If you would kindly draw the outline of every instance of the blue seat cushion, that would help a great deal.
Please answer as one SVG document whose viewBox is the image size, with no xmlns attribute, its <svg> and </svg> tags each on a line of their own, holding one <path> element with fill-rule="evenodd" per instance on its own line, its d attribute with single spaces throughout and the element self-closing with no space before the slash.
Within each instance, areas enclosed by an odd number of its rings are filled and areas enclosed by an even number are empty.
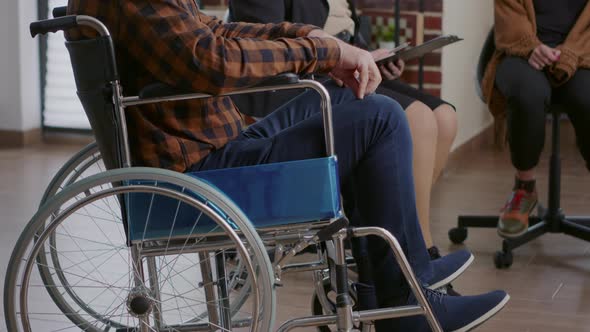
<svg viewBox="0 0 590 332">
<path fill-rule="evenodd" d="M 191 173 L 187 175 L 203 180 L 216 187 L 243 210 L 255 227 L 268 227 L 322 220 L 338 217 L 340 213 L 340 195 L 336 157 L 321 158 L 215 170 Z M 171 198 L 145 193 L 133 193 L 127 195 L 126 200 L 131 241 L 174 237 L 215 231 L 216 224 L 209 218 L 202 214 L 195 208 Z M 194 192 L 186 192 L 191 196 L 203 201 L 203 197 Z M 153 181 L 137 181 L 130 184 L 153 184 Z M 158 183 L 158 186 L 172 188 L 172 184 Z M 224 214 L 214 207 L 222 215 Z"/>
</svg>

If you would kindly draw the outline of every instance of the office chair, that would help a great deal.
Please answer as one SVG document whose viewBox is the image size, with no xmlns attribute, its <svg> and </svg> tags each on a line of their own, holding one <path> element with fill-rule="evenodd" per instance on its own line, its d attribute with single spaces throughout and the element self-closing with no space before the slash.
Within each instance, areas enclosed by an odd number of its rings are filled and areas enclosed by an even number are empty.
<svg viewBox="0 0 590 332">
<path fill-rule="evenodd" d="M 552 114 L 552 137 L 549 176 L 549 191 L 547 209 L 538 204 L 537 216 L 529 216 L 529 227 L 526 233 L 516 238 L 504 238 L 502 245 L 502 250 L 496 252 L 494 259 L 495 266 L 499 269 L 511 267 L 513 261 L 513 250 L 537 238 L 546 233 L 563 233 L 590 242 L 590 217 L 570 217 L 565 215 L 560 206 L 561 167 L 560 152 L 560 129 L 559 122 L 563 107 L 558 104 L 551 104 L 548 111 Z M 457 227 L 450 229 L 448 233 L 450 240 L 456 244 L 463 243 L 468 235 L 467 228 L 496 228 L 500 216 L 473 216 L 459 216 Z M 481 88 L 481 84 L 485 70 L 495 50 L 494 32 L 492 28 L 486 39 L 478 62 L 476 79 L 479 96 L 484 100 Z"/>
</svg>

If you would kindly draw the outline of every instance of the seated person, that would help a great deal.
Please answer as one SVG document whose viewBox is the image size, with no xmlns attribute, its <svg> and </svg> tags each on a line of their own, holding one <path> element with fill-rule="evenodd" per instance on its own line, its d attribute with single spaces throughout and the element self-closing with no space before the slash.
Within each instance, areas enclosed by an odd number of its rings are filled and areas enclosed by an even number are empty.
<svg viewBox="0 0 590 332">
<path fill-rule="evenodd" d="M 381 80 L 378 68 L 368 52 L 339 41 L 314 26 L 298 24 L 227 24 L 201 13 L 195 2 L 190 0 L 165 1 L 151 0 L 93 2 L 69 0 L 68 14 L 84 14 L 100 18 L 111 31 L 115 45 L 122 84 L 128 94 L 137 94 L 142 86 L 155 82 L 162 82 L 175 87 L 217 95 L 251 85 L 284 72 L 294 72 L 299 74 L 328 73 L 345 82 L 351 89 L 330 87 L 334 114 L 334 128 L 340 180 L 346 211 L 354 225 L 384 227 L 398 239 L 424 289 L 425 293 L 445 331 L 466 331 L 482 323 L 501 309 L 510 298 L 504 291 L 497 291 L 475 296 L 449 296 L 427 287 L 449 279 L 465 261 L 466 255 L 451 254 L 433 261 L 429 258 L 416 216 L 411 164 L 411 140 L 407 121 L 399 104 L 387 97 L 372 94 Z M 127 108 L 127 121 L 133 164 L 164 168 L 182 172 L 189 172 L 321 157 L 325 155 L 324 132 L 317 93 L 307 92 L 247 129 L 230 98 L 223 97 L 136 106 Z M 372 261 L 374 280 L 381 306 L 416 303 L 388 245 L 380 241 L 370 241 L 368 248 Z M 378 331 L 430 331 L 422 315 L 379 322 Z M 83 27 L 69 32 L 66 37 L 71 40 L 95 36 Z"/>
<path fill-rule="evenodd" d="M 590 95 L 587 90 L 590 83 L 590 31 L 587 27 L 590 22 L 590 5 L 584 0 L 551 1 L 547 0 L 503 0 L 495 2 L 495 31 L 496 51 L 487 68 L 483 83 L 484 95 L 497 122 L 507 120 L 507 131 L 512 163 L 516 170 L 515 182 L 512 192 L 502 210 L 498 225 L 499 234 L 506 237 L 516 237 L 527 231 L 530 213 L 538 201 L 535 185 L 535 169 L 538 164 L 545 140 L 545 123 L 547 107 L 553 103 L 562 104 L 575 129 L 579 149 L 590 171 Z"/>
<path fill-rule="evenodd" d="M 430 229 L 430 204 L 433 185 L 441 174 L 446 162 L 457 131 L 457 119 L 453 106 L 437 97 L 422 92 L 399 80 L 405 65 L 401 60 L 396 64 L 391 62 L 379 69 L 384 80 L 377 89 L 377 93 L 390 97 L 400 103 L 405 112 L 409 122 L 413 145 L 413 168 L 418 216 L 425 241 L 432 259 L 440 257 L 438 249 L 434 246 Z M 367 48 L 367 44 L 359 32 L 360 24 L 354 5 L 354 0 L 301 0 L 297 1 L 277 0 L 273 1 L 263 0 L 230 0 L 230 20 L 257 23 L 277 23 L 285 21 L 318 25 L 326 32 L 362 48 Z M 273 96 L 239 96 L 234 99 L 239 109 L 247 110 L 261 104 L 271 106 L 273 102 L 265 100 Z M 274 104 L 286 101 L 299 92 L 279 92 Z M 371 52 L 376 59 L 385 57 L 390 50 L 381 49 Z M 450 288 L 449 293 L 458 294 Z"/>
</svg>

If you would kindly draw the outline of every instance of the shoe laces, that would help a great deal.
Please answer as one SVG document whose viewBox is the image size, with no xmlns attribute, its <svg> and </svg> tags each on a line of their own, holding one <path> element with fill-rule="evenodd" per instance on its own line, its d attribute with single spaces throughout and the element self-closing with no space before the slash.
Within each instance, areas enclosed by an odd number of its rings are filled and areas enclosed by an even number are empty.
<svg viewBox="0 0 590 332">
<path fill-rule="evenodd" d="M 439 303 L 441 304 L 445 303 L 443 301 L 446 295 L 446 294 L 438 290 L 433 290 L 426 288 L 422 288 L 424 294 L 427 299 L 432 304 Z"/>
<path fill-rule="evenodd" d="M 523 199 L 526 197 L 526 192 L 523 190 L 518 190 L 513 193 L 512 197 L 508 200 L 503 209 L 505 211 L 520 211 Z"/>
</svg>

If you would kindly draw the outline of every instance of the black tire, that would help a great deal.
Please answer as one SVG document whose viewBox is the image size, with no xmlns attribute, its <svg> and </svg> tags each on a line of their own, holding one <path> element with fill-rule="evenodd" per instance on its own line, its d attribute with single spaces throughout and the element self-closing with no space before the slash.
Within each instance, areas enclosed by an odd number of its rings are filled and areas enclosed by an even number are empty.
<svg viewBox="0 0 590 332">
<path fill-rule="evenodd" d="M 467 228 L 461 227 L 457 227 L 450 229 L 448 233 L 449 239 L 455 244 L 461 244 L 466 240 L 468 233 Z"/>
</svg>

